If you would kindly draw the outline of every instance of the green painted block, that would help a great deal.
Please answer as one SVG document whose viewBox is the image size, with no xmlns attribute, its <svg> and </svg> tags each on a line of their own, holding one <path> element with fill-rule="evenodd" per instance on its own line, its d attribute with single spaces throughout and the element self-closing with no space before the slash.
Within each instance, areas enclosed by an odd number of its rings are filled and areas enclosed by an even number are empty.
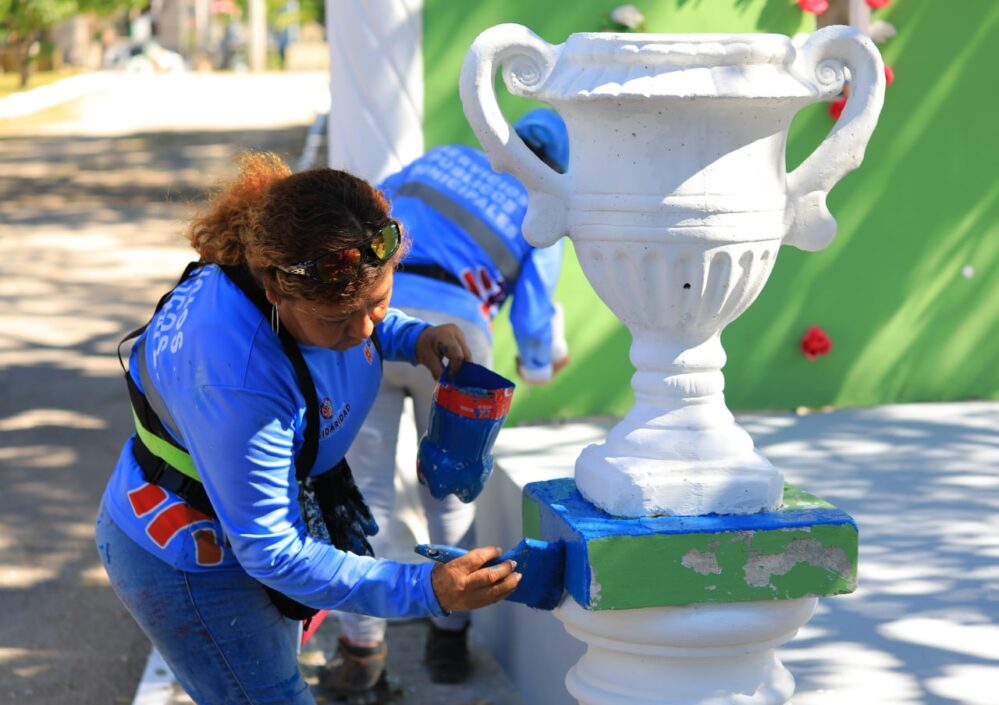
<svg viewBox="0 0 999 705">
<path fill-rule="evenodd" d="M 523 533 L 525 538 L 541 539 L 541 516 L 540 505 L 525 493 L 522 498 Z"/>
<path fill-rule="evenodd" d="M 751 515 L 621 518 L 610 516 L 583 499 L 570 478 L 530 484 L 524 490 L 524 535 L 548 541 L 562 541 L 565 546 L 564 586 L 582 607 L 597 610 L 794 598 L 850 593 L 856 588 L 858 532 L 853 519 L 827 502 L 787 484 L 783 505 L 778 511 Z"/>
</svg>

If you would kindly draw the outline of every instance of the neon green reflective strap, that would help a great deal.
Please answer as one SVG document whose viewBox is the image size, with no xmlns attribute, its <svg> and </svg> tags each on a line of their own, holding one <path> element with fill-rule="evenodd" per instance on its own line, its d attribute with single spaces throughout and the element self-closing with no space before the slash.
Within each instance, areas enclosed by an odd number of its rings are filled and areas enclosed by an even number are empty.
<svg viewBox="0 0 999 705">
<path fill-rule="evenodd" d="M 192 479 L 200 482 L 200 476 L 194 465 L 193 461 L 190 455 L 155 435 L 144 427 L 133 409 L 133 414 L 137 435 L 152 454 L 159 458 L 178 471 Z"/>
</svg>

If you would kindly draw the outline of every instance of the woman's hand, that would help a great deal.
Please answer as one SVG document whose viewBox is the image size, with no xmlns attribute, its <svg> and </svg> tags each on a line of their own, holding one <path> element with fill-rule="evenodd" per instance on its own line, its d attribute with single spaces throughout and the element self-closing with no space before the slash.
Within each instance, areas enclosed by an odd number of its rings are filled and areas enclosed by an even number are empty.
<svg viewBox="0 0 999 705">
<path fill-rule="evenodd" d="M 461 329 L 456 324 L 445 324 L 424 329 L 417 339 L 415 349 L 417 362 L 427 367 L 435 379 L 439 378 L 444 369 L 442 358 L 446 357 L 449 361 L 449 369 L 455 371 L 459 369 L 463 361 L 467 360 L 471 361 L 472 357 Z"/>
<path fill-rule="evenodd" d="M 445 563 L 439 563 L 434 566 L 431 576 L 433 589 L 440 605 L 445 611 L 462 611 L 479 608 L 498 602 L 511 594 L 522 578 L 522 574 L 514 572 L 517 564 L 513 561 L 505 561 L 493 567 L 481 567 L 486 563 L 501 556 L 501 549 L 497 547 L 476 548 L 462 556 Z"/>
</svg>

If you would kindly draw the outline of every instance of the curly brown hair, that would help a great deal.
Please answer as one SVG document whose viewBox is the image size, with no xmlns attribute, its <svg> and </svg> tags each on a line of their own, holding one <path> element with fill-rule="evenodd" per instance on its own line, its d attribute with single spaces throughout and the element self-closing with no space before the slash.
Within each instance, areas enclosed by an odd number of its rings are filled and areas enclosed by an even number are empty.
<svg viewBox="0 0 999 705">
<path fill-rule="evenodd" d="M 269 273 L 279 294 L 319 303 L 350 303 L 357 300 L 385 272 L 385 267 L 397 265 L 405 248 L 401 248 L 387 264 L 363 260 L 359 276 L 346 282 L 323 283 L 277 270 L 276 266 L 287 266 L 317 257 L 324 253 L 361 244 L 370 237 L 371 232 L 387 224 L 389 207 L 383 195 L 365 181 L 346 172 L 326 168 L 310 170 L 293 174 L 287 165 L 274 153 L 249 153 L 242 155 L 239 175 L 211 197 L 207 209 L 191 221 L 187 236 L 203 261 L 225 265 L 247 265 L 259 277 Z"/>
</svg>

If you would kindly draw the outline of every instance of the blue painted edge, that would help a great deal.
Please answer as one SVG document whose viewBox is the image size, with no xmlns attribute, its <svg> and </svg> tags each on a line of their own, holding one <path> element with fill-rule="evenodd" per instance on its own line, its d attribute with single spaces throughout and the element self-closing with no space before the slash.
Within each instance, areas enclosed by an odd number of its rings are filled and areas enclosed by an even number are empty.
<svg viewBox="0 0 999 705">
<path fill-rule="evenodd" d="M 572 478 L 561 478 L 553 480 L 529 483 L 523 492 L 544 507 L 548 507 L 587 540 L 610 537 L 674 534 L 778 530 L 796 528 L 818 524 L 848 524 L 857 527 L 852 517 L 836 507 L 783 508 L 776 511 L 745 515 L 670 516 L 627 518 L 610 515 L 589 502 L 579 493 Z"/>
</svg>

